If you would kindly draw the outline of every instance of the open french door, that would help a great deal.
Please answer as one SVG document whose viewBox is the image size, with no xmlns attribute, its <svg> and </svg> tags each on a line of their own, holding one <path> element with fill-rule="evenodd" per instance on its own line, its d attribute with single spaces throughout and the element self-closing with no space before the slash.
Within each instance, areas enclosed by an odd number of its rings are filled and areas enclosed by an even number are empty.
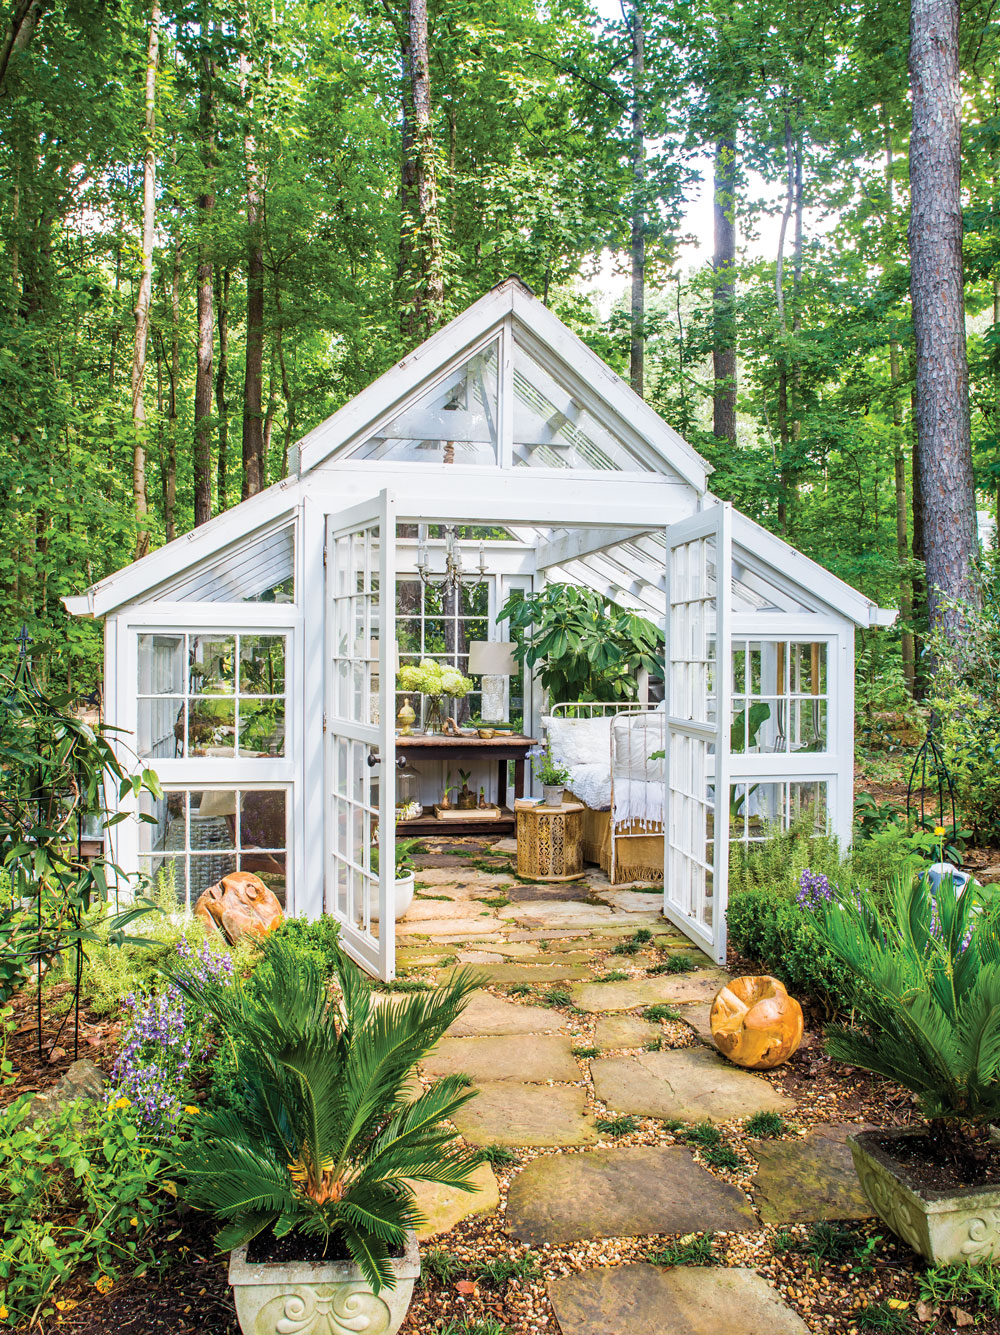
<svg viewBox="0 0 1000 1335">
<path fill-rule="evenodd" d="M 325 546 L 326 588 L 325 660 L 325 808 L 326 840 L 325 909 L 340 921 L 342 947 L 368 972 L 386 981 L 395 975 L 394 873 L 395 869 L 395 512 L 393 496 L 385 490 L 378 497 L 326 518 Z"/>
<path fill-rule="evenodd" d="M 725 963 L 729 841 L 729 754 L 732 525 L 730 505 L 721 503 L 666 528 L 666 710 L 664 914 L 720 963 Z"/>
</svg>

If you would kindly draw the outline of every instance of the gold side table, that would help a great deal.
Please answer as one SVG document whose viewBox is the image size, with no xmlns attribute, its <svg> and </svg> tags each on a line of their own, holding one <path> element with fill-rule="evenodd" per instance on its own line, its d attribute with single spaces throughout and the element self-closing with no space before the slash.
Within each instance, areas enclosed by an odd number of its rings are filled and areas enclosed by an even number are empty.
<svg viewBox="0 0 1000 1335">
<path fill-rule="evenodd" d="M 574 880 L 583 875 L 583 803 L 565 801 L 558 806 L 551 807 L 518 800 L 515 805 L 518 875 L 538 881 L 559 882 Z"/>
</svg>

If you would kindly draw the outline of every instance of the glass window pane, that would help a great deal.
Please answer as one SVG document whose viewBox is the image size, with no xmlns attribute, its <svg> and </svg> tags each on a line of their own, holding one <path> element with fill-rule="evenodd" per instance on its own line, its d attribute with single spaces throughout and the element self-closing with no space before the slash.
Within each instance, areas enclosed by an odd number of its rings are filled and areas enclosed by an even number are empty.
<svg viewBox="0 0 1000 1335">
<path fill-rule="evenodd" d="M 192 635 L 189 641 L 189 690 L 191 694 L 207 695 L 233 694 L 235 689 L 235 664 L 236 644 L 234 636 L 206 635 Z"/>
<path fill-rule="evenodd" d="M 241 695 L 281 695 L 285 688 L 285 637 L 281 635 L 240 635 L 239 691 Z"/>
<path fill-rule="evenodd" d="M 562 385 L 524 348 L 516 343 L 514 370 L 514 466 L 593 470 L 637 470 L 643 467 L 618 437 L 575 398 L 573 392 Z"/>
<path fill-rule="evenodd" d="M 183 699 L 172 697 L 138 699 L 137 714 L 137 751 L 141 758 L 172 758 L 182 753 L 185 728 L 185 703 Z"/>
<path fill-rule="evenodd" d="M 493 343 L 448 374 L 431 389 L 403 408 L 393 419 L 352 453 L 357 458 L 470 465 L 496 464 L 498 455 L 498 344 Z"/>
<path fill-rule="evenodd" d="M 243 790 L 240 795 L 239 831 L 241 852 L 245 855 L 248 849 L 284 850 L 286 845 L 286 795 L 284 790 Z M 253 870 L 244 860 L 242 864 L 244 869 Z"/>
<path fill-rule="evenodd" d="M 235 755 L 235 729 L 236 707 L 234 699 L 197 698 L 189 700 L 188 713 L 188 756 L 203 756 L 226 757 Z"/>
<path fill-rule="evenodd" d="M 138 635 L 138 694 L 143 695 L 181 695 L 184 691 L 184 635 L 179 633 L 163 634 L 159 633 L 145 634 Z"/>
<path fill-rule="evenodd" d="M 190 844 L 192 851 L 205 852 L 221 850 L 235 850 L 237 799 L 235 790 L 231 789 L 202 790 L 191 791 Z"/>
<path fill-rule="evenodd" d="M 239 755 L 256 757 L 269 756 L 274 757 L 283 756 L 285 752 L 285 699 L 257 700 L 252 699 L 241 699 L 239 709 Z"/>
</svg>

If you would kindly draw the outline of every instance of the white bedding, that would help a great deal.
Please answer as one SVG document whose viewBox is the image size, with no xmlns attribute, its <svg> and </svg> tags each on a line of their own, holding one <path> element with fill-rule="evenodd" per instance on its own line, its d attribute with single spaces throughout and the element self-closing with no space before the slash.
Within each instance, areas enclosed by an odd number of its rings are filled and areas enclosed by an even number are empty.
<svg viewBox="0 0 1000 1335">
<path fill-rule="evenodd" d="M 553 759 L 567 768 L 570 777 L 565 786 L 592 810 L 610 810 L 612 805 L 612 757 L 614 753 L 614 820 L 616 824 L 636 824 L 642 830 L 662 825 L 664 800 L 662 760 L 650 761 L 650 755 L 663 747 L 663 714 L 607 716 L 586 719 L 555 716 L 543 720 Z"/>
</svg>

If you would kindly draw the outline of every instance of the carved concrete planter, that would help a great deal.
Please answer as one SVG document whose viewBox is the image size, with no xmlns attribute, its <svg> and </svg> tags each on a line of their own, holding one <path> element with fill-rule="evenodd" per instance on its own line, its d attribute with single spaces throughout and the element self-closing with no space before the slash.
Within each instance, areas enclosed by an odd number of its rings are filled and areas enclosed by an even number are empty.
<svg viewBox="0 0 1000 1335">
<path fill-rule="evenodd" d="M 1000 1258 L 1000 1186 L 964 1189 L 952 1192 L 927 1190 L 912 1181 L 904 1165 L 898 1163 L 877 1142 L 899 1140 L 915 1133 L 866 1131 L 847 1138 L 864 1194 L 881 1220 L 901 1238 L 933 1264 Z"/>
<path fill-rule="evenodd" d="M 411 1234 L 403 1257 L 392 1262 L 397 1286 L 376 1296 L 354 1262 L 284 1262 L 252 1263 L 247 1261 L 245 1245 L 230 1255 L 229 1276 L 241 1330 L 246 1335 L 394 1335 L 407 1314 L 420 1265 L 416 1236 Z"/>
</svg>

